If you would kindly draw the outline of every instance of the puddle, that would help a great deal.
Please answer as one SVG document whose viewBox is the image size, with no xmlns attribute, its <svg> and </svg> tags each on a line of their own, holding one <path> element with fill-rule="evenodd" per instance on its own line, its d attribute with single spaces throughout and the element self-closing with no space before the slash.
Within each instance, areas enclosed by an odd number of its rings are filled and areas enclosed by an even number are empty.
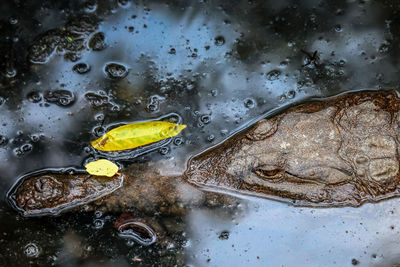
<svg viewBox="0 0 400 267">
<path fill-rule="evenodd" d="M 68 2 L 34 1 L 27 3 L 7 1 L 1 4 L 0 25 L 0 158 L 0 193 L 4 196 L 0 208 L 1 255 L 0 264 L 77 265 L 185 265 L 201 266 L 242 265 L 263 266 L 267 264 L 288 266 L 295 265 L 381 266 L 398 263 L 397 199 L 351 208 L 319 209 L 293 207 L 272 201 L 245 197 L 237 199 L 239 205 L 217 205 L 211 200 L 190 210 L 175 205 L 155 211 L 149 201 L 145 214 L 138 210 L 128 211 L 148 216 L 153 228 L 161 229 L 166 237 L 164 242 L 143 246 L 134 241 L 120 238 L 113 226 L 121 212 L 95 211 L 85 206 L 81 211 L 50 218 L 22 218 L 4 202 L 7 191 L 23 175 L 40 169 L 73 167 L 79 169 L 90 158 L 96 156 L 89 144 L 110 127 L 138 121 L 154 120 L 173 114 L 188 126 L 180 135 L 150 149 L 134 154 L 114 155 L 114 159 L 126 165 L 154 163 L 160 174 L 178 176 L 182 174 L 190 157 L 220 142 L 266 115 L 312 97 L 326 97 L 349 91 L 388 88 L 398 89 L 399 6 L 392 2 L 352 1 L 332 3 L 305 1 L 300 4 L 291 1 L 177 2 L 89 1 Z M 182 181 L 178 186 L 185 188 L 187 200 L 196 193 Z"/>
</svg>

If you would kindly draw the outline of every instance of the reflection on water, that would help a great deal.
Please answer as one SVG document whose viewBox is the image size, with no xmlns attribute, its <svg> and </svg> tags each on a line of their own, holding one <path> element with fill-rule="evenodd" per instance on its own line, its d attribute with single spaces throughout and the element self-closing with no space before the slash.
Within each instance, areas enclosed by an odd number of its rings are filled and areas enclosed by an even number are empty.
<svg viewBox="0 0 400 267">
<path fill-rule="evenodd" d="M 127 161 L 160 161 L 163 175 L 181 175 L 189 157 L 221 141 L 274 109 L 315 96 L 327 96 L 350 90 L 375 89 L 398 86 L 399 7 L 397 1 L 338 1 L 334 3 L 307 1 L 245 1 L 193 2 L 67 1 L 30 1 L 26 3 L 11 1 L 1 2 L 0 27 L 0 125 L 0 192 L 3 196 L 19 175 L 39 169 L 71 166 L 80 167 L 93 153 L 88 144 L 110 125 L 158 118 L 176 112 L 188 126 L 179 138 L 161 148 Z M 104 213 L 98 219 L 92 212 L 67 214 L 58 218 L 26 219 L 20 217 L 2 202 L 1 214 L 0 265 L 15 261 L 19 263 L 56 263 L 64 266 L 97 264 L 102 263 L 112 265 L 145 264 L 240 265 L 370 265 L 391 264 L 397 262 L 398 233 L 396 221 L 396 199 L 358 208 L 324 209 L 301 209 L 270 201 L 249 198 L 238 207 L 218 208 L 204 206 L 170 217 L 158 212 L 152 220 L 163 227 L 170 239 L 165 246 L 155 245 L 144 247 L 120 238 L 112 226 L 118 215 Z M 31 49 L 42 62 L 27 63 Z"/>
</svg>

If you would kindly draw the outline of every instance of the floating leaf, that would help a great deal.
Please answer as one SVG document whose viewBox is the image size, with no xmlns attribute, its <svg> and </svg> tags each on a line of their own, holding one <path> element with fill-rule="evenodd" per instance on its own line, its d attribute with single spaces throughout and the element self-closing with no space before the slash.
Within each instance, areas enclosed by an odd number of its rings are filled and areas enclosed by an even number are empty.
<svg viewBox="0 0 400 267">
<path fill-rule="evenodd" d="M 99 159 L 101 160 L 94 161 L 89 163 L 85 165 L 86 170 L 89 174 L 99 176 L 106 176 L 111 177 L 118 173 L 118 169 L 119 169 L 117 165 L 110 161 L 105 159 Z"/>
<path fill-rule="evenodd" d="M 111 151 L 126 150 L 149 144 L 172 137 L 180 133 L 187 126 L 161 121 L 148 121 L 146 122 L 139 122 L 121 126 L 111 130 L 101 137 L 91 143 L 94 148 L 103 151 Z"/>
</svg>

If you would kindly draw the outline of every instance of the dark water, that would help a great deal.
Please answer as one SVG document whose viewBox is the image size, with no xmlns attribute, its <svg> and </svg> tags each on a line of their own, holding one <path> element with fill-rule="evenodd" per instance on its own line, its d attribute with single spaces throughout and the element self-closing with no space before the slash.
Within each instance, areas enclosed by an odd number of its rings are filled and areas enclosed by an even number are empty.
<svg viewBox="0 0 400 267">
<path fill-rule="evenodd" d="M 274 110 L 311 97 L 325 97 L 352 90 L 399 88 L 400 8 L 398 1 L 318 1 L 230 1 L 17 1 L 3 0 L 0 4 L 0 126 L 0 192 L 3 196 L 20 175 L 38 169 L 71 166 L 79 167 L 93 153 L 87 144 L 103 133 L 108 125 L 156 118 L 171 113 L 177 113 L 188 126 L 179 139 L 160 149 L 142 155 L 129 162 L 165 161 L 166 171 L 181 174 L 189 157 L 219 142 Z M 245 266 L 301 266 L 332 265 L 389 266 L 400 262 L 399 248 L 398 199 L 352 208 L 326 209 L 297 208 L 266 200 L 240 197 L 242 204 L 232 210 L 203 208 L 189 210 L 184 217 L 161 217 L 176 245 L 172 247 L 155 245 L 146 247 L 119 238 L 113 227 L 117 214 L 70 213 L 61 217 L 26 219 L 19 216 L 2 201 L 0 213 L 0 265 L 7 265 L 115 266 L 140 265 Z"/>
</svg>

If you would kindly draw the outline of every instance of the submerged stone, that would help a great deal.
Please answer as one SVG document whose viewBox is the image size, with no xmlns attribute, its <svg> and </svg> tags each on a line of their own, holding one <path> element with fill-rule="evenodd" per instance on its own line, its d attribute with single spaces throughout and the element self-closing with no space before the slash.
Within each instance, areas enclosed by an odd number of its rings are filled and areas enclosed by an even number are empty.
<svg viewBox="0 0 400 267">
<path fill-rule="evenodd" d="M 187 181 L 203 188 L 216 189 L 287 201 L 296 205 L 315 206 L 358 206 L 365 202 L 374 202 L 400 195 L 400 180 L 398 155 L 400 120 L 400 100 L 395 92 L 362 92 L 346 94 L 323 101 L 315 101 L 291 108 L 281 114 L 260 121 L 250 129 L 228 140 L 219 146 L 191 159 L 185 177 Z"/>
</svg>

